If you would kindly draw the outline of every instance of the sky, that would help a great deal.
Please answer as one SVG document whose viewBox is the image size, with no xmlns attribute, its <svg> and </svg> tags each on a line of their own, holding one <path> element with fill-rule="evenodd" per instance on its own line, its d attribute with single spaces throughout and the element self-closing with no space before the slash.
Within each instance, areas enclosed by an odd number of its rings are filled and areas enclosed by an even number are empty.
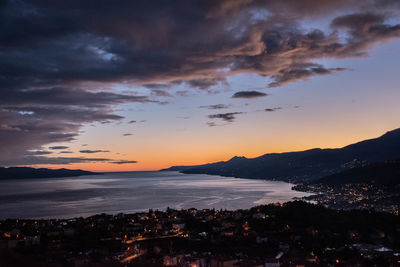
<svg viewBox="0 0 400 267">
<path fill-rule="evenodd" d="M 400 100 L 400 2 L 395 0 L 300 0 L 280 1 L 276 0 L 128 1 L 105 0 L 89 1 L 8 0 L 0 2 L 0 166 L 21 166 L 80 169 L 99 171 L 127 171 L 156 170 L 174 165 L 194 165 L 230 159 L 234 156 L 256 157 L 268 153 L 296 151 L 314 148 L 336 148 L 366 139 L 374 138 L 399 127 Z"/>
</svg>

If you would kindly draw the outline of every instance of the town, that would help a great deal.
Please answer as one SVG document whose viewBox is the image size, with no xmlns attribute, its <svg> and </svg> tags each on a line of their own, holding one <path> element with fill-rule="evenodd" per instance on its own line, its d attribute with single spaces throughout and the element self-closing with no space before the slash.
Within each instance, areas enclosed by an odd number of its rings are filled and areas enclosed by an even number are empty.
<svg viewBox="0 0 400 267">
<path fill-rule="evenodd" d="M 329 185 L 321 183 L 315 184 L 298 184 L 292 188 L 298 191 L 310 192 L 315 194 L 302 198 L 302 200 L 311 201 L 315 203 L 323 205 L 330 208 L 337 209 L 351 210 L 356 209 L 363 209 L 368 210 L 372 209 L 376 211 L 387 212 L 398 215 L 400 206 L 400 193 L 398 185 L 393 186 L 370 184 L 358 183 L 333 185 Z"/>
<path fill-rule="evenodd" d="M 263 266 L 267 267 L 286 266 L 394 266 L 400 265 L 400 218 L 396 215 L 368 210 L 356 210 L 348 211 L 331 209 L 301 201 L 259 206 L 246 210 L 233 211 L 208 209 L 199 210 L 193 209 L 178 210 L 168 209 L 164 211 L 152 210 L 135 214 L 97 215 L 85 218 L 25 220 L 9 219 L 0 221 L 0 266 L 170 266 L 216 266 Z"/>
</svg>

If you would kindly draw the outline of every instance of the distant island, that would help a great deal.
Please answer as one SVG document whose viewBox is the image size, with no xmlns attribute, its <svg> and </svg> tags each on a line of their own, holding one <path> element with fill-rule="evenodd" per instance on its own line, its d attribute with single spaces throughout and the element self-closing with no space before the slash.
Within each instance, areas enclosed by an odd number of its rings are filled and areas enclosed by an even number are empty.
<svg viewBox="0 0 400 267">
<path fill-rule="evenodd" d="M 71 177 L 87 175 L 96 175 L 101 173 L 90 172 L 90 171 L 79 170 L 59 169 L 36 168 L 24 167 L 0 167 L 0 179 L 20 179 L 27 178 L 48 178 L 67 177 Z"/>
<path fill-rule="evenodd" d="M 372 163 L 383 163 L 389 161 L 395 161 L 400 159 L 400 129 L 396 129 L 385 134 L 378 138 L 367 140 L 336 149 L 312 149 L 304 151 L 283 153 L 276 153 L 266 154 L 256 158 L 234 157 L 231 160 L 195 166 L 175 166 L 168 169 L 164 169 L 164 171 L 173 170 L 188 174 L 205 174 L 226 176 L 231 177 L 260 179 L 290 181 L 296 183 L 315 181 L 353 168 L 362 167 Z M 381 165 L 373 167 L 379 169 L 378 172 L 382 174 L 382 168 L 389 167 L 395 167 L 391 165 Z M 348 179 L 346 174 L 340 174 L 341 179 Z M 392 183 L 398 176 L 390 178 Z"/>
</svg>

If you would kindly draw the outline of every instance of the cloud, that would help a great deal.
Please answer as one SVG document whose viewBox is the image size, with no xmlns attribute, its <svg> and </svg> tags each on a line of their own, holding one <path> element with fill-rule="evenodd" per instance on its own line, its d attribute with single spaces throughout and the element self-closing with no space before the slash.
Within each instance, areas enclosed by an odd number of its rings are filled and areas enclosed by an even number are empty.
<svg viewBox="0 0 400 267">
<path fill-rule="evenodd" d="M 276 107 L 274 108 L 267 108 L 263 110 L 266 112 L 272 112 L 282 109 L 282 107 Z"/>
<path fill-rule="evenodd" d="M 123 134 L 123 136 L 130 136 L 134 135 L 130 133 L 127 133 Z"/>
<path fill-rule="evenodd" d="M 0 160 L 0 166 L 14 166 L 37 165 L 64 165 L 82 163 L 94 163 L 99 162 L 111 164 L 130 164 L 137 163 L 137 161 L 129 160 L 118 160 L 106 158 L 94 158 L 72 157 L 57 157 L 35 156 L 25 156 L 18 159 L 14 159 L 10 161 L 4 160 Z M 65 152 L 69 152 L 67 151 L 63 151 L 59 153 Z"/>
<path fill-rule="evenodd" d="M 384 22 L 388 19 L 387 15 L 391 12 L 387 9 L 386 12 L 378 13 L 373 13 L 373 11 L 367 12 L 355 13 L 337 17 L 331 22 L 331 27 L 336 30 L 345 30 L 348 37 L 348 41 L 338 52 L 338 56 L 344 57 L 351 56 L 362 56 L 366 55 L 366 50 L 377 43 L 388 41 L 394 38 L 400 38 L 400 24 L 391 25 Z"/>
<path fill-rule="evenodd" d="M 340 0 L 336 5 L 329 1 L 322 4 L 317 1 L 309 0 L 305 2 L 268 0 L 256 1 L 233 0 L 198 2 L 188 4 L 172 3 L 166 7 L 164 2 L 157 0 L 147 3 L 131 2 L 116 6 L 112 1 L 103 1 L 101 5 L 93 6 L 74 0 L 68 1 L 33 1 L 8 1 L 2 6 L 4 23 L 0 30 L 1 46 L 5 53 L 0 55 L 4 65 L 2 83 L 14 88 L 65 85 L 87 82 L 110 82 L 121 81 L 144 85 L 150 89 L 162 89 L 181 84 L 202 89 L 226 83 L 226 77 L 241 72 L 251 72 L 272 77 L 293 64 L 310 63 L 317 59 L 359 55 L 370 44 L 398 36 L 398 25 L 386 23 L 398 5 L 393 1 L 378 1 L 368 0 L 364 6 L 357 9 L 356 0 Z M 320 19 L 324 16 L 345 13 L 347 8 L 356 12 L 333 20 L 334 31 L 322 30 L 303 31 L 303 18 Z M 350 27 L 361 29 L 365 36 L 360 40 L 353 39 L 354 35 L 347 40 L 341 41 L 336 32 Z M 102 17 L 101 21 L 93 22 L 92 17 Z M 163 12 L 158 11 L 154 6 L 163 6 Z M 353 46 L 360 41 L 365 45 Z M 313 76 L 322 74 L 314 71 Z"/>
<path fill-rule="evenodd" d="M 135 120 L 131 120 L 127 123 L 130 124 L 139 123 L 143 123 L 147 121 L 145 120 L 141 120 L 139 121 Z"/>
<path fill-rule="evenodd" d="M 0 104 L 5 105 L 12 103 L 12 105 L 55 105 L 68 106 L 72 105 L 79 106 L 83 105 L 91 107 L 100 107 L 105 105 L 126 103 L 127 102 L 139 102 L 143 103 L 150 102 L 157 102 L 152 100 L 151 100 L 146 96 L 140 96 L 119 94 L 108 92 L 91 92 L 86 90 L 75 88 L 56 87 L 48 89 L 40 89 L 25 91 L 27 90 L 21 91 L 17 90 L 12 92 L 7 92 L 0 100 Z"/>
<path fill-rule="evenodd" d="M 24 154 L 29 150 L 34 150 L 50 143 L 63 142 L 68 142 L 74 140 L 79 134 L 79 130 L 84 124 L 97 122 L 104 123 L 121 120 L 124 117 L 113 113 L 113 111 L 110 107 L 117 104 L 131 102 L 135 102 L 146 103 L 151 101 L 144 97 L 111 93 L 107 92 L 91 92 L 80 89 L 74 89 L 58 88 L 22 91 L 5 89 L 1 89 L 1 82 L 0 89 L 4 91 L 4 96 L 0 100 L 0 142 L 6 152 L 0 155 L 0 160 L 7 159 L 17 158 Z"/>
<path fill-rule="evenodd" d="M 60 150 L 67 149 L 70 147 L 66 146 L 53 146 L 49 147 L 49 149 L 54 150 Z"/>
<path fill-rule="evenodd" d="M 215 86 L 221 84 L 221 83 L 227 85 L 225 78 L 221 77 L 217 77 L 213 78 L 205 78 L 190 80 L 185 83 L 191 87 L 193 87 L 201 89 L 207 89 L 213 86 Z"/>
<path fill-rule="evenodd" d="M 44 155 L 52 154 L 54 152 L 48 151 L 38 150 L 36 151 L 28 151 L 24 154 L 27 156 L 31 156 Z"/>
<path fill-rule="evenodd" d="M 322 65 L 314 64 L 304 64 L 297 66 L 293 66 L 289 68 L 280 71 L 280 73 L 271 77 L 276 80 L 267 86 L 271 88 L 274 87 L 278 87 L 289 82 L 293 82 L 294 81 L 303 79 L 304 80 L 310 77 L 317 75 L 324 75 L 331 74 L 335 72 L 347 70 L 346 68 L 331 68 L 325 69 Z"/>
<path fill-rule="evenodd" d="M 104 92 L 92 92 L 75 89 L 58 88 L 34 90 L 27 90 L 21 91 L 17 90 L 1 89 L 1 81 L 0 88 L 5 95 L 0 100 L 0 143 L 6 152 L 0 154 L 0 160 L 12 159 L 16 159 L 30 150 L 34 150 L 50 143 L 67 142 L 74 140 L 79 134 L 79 130 L 84 124 L 96 122 L 104 123 L 123 119 L 123 116 L 113 114 L 113 110 L 110 107 L 117 104 L 128 102 L 148 103 L 147 97 L 142 97 Z"/>
<path fill-rule="evenodd" d="M 191 95 L 189 91 L 187 90 L 183 90 L 181 91 L 176 91 L 176 93 L 174 93 L 178 96 L 186 97 Z"/>
<path fill-rule="evenodd" d="M 379 14 L 367 13 L 353 13 L 355 14 L 350 14 L 342 16 L 337 17 L 331 22 L 331 26 L 335 28 L 341 28 L 339 27 L 347 28 L 360 31 L 364 31 L 368 30 L 373 26 L 378 24 L 382 24 L 385 20 L 383 15 Z"/>
<path fill-rule="evenodd" d="M 40 165 L 44 164 L 49 165 L 55 165 L 64 164 L 64 165 L 76 163 L 89 163 L 102 162 L 106 162 L 110 161 L 110 159 L 102 158 L 92 158 L 70 157 L 55 157 L 35 156 L 28 156 L 17 159 L 14 159 L 9 161 L 5 160 L 0 161 L 0 165 L 5 166 L 12 166 L 35 165 Z"/>
<path fill-rule="evenodd" d="M 70 154 L 74 152 L 71 151 L 62 151 L 58 153 L 62 154 Z"/>
<path fill-rule="evenodd" d="M 137 163 L 137 161 L 133 161 L 124 160 L 120 161 L 114 161 L 108 162 L 114 164 L 120 164 L 118 165 L 125 164 L 132 164 Z"/>
<path fill-rule="evenodd" d="M 45 120 L 56 120 L 56 119 L 67 122 L 81 123 L 97 121 L 102 122 L 109 122 L 123 119 L 123 117 L 115 114 L 110 114 L 110 112 L 105 110 L 99 109 L 78 108 L 72 107 L 63 108 L 61 107 L 35 107 L 31 106 L 21 107 L 12 107 L 6 106 L 5 110 L 9 112 L 16 112 L 20 113 L 22 111 L 26 112 L 30 112 L 34 115 L 31 115 L 32 119 Z"/>
<path fill-rule="evenodd" d="M 151 90 L 151 94 L 152 96 L 161 97 L 172 97 L 172 95 L 168 92 L 164 90 L 157 89 L 153 89 Z"/>
<path fill-rule="evenodd" d="M 298 1 L 260 0 L 179 1 L 166 4 L 163 0 L 141 1 L 129 1 L 116 5 L 115 1 L 105 0 L 96 5 L 80 0 L 61 1 L 32 0 L 4 1 L 0 7 L 2 22 L 0 26 L 0 144 L 4 152 L 0 154 L 0 160 L 16 160 L 28 151 L 39 150 L 46 144 L 76 140 L 83 125 L 123 120 L 123 116 L 114 111 L 117 105 L 128 103 L 149 104 L 153 103 L 164 104 L 151 98 L 175 95 L 192 95 L 195 89 L 205 90 L 227 84 L 227 79 L 234 74 L 252 73 L 270 78 L 269 87 L 276 87 L 317 76 L 330 75 L 347 69 L 339 67 L 328 67 L 321 64 L 327 59 L 342 59 L 365 56 L 374 45 L 400 37 L 399 2 L 391 0 L 366 0 L 361 6 L 358 0 L 321 1 L 317 0 Z M 309 25 L 316 25 L 322 20 L 331 27 L 322 29 L 309 29 Z M 150 96 L 128 91 L 144 87 L 151 91 Z M 112 89 L 119 85 L 129 88 L 123 93 Z M 179 91 L 171 93 L 163 91 L 179 85 Z M 246 93 L 237 97 L 252 97 Z"/>
<path fill-rule="evenodd" d="M 200 106 L 200 108 L 211 109 L 211 110 L 226 109 L 230 107 L 230 105 L 218 104 L 216 104 L 214 105 Z"/>
<path fill-rule="evenodd" d="M 87 154 L 100 153 L 106 153 L 111 151 L 108 150 L 81 150 L 78 152 Z"/>
<path fill-rule="evenodd" d="M 232 97 L 233 98 L 254 98 L 268 96 L 268 94 L 256 91 L 238 91 L 240 92 L 236 92 Z"/>
<path fill-rule="evenodd" d="M 236 117 L 234 116 L 241 114 L 243 114 L 243 112 L 233 112 L 229 113 L 224 113 L 208 115 L 207 117 L 211 119 L 220 119 L 227 122 L 232 122 L 234 121 Z M 215 126 L 214 124 L 213 126 Z"/>
</svg>

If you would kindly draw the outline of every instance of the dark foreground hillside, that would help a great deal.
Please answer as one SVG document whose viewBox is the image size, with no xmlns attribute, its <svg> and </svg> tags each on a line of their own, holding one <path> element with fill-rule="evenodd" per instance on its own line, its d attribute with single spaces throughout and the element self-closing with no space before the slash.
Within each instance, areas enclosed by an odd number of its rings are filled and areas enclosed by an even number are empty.
<svg viewBox="0 0 400 267">
<path fill-rule="evenodd" d="M 303 198 L 328 207 L 336 209 L 374 209 L 380 211 L 388 212 L 399 215 L 400 209 L 400 161 L 390 161 L 388 162 L 374 163 L 368 164 L 362 167 L 358 167 L 347 170 L 310 182 L 296 185 L 293 189 L 307 192 L 314 194 Z"/>
<path fill-rule="evenodd" d="M 373 211 L 337 211 L 299 201 L 278 205 L 259 206 L 248 210 L 227 211 L 223 210 L 198 210 L 194 209 L 182 210 L 152 211 L 130 214 L 107 215 L 103 214 L 85 218 L 78 218 L 67 220 L 5 220 L 0 222 L 0 266 L 297 266 L 397 266 L 400 260 L 400 217 L 385 213 L 377 213 Z"/>
</svg>

